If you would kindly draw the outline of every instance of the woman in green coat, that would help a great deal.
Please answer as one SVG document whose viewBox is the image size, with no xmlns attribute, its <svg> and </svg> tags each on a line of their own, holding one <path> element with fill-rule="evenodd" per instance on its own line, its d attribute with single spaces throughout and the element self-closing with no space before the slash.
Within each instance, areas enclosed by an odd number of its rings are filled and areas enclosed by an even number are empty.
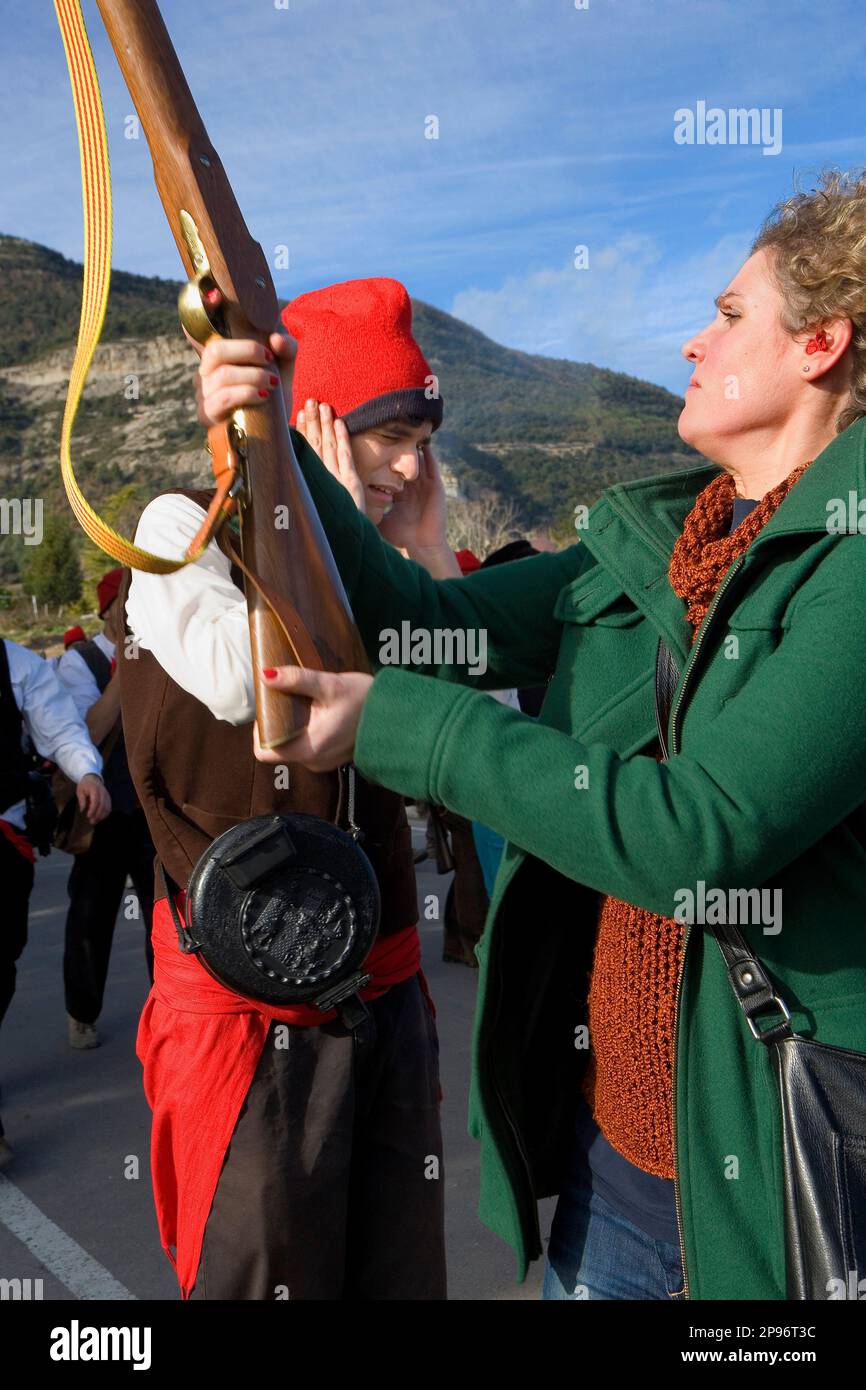
<svg viewBox="0 0 866 1390">
<path fill-rule="evenodd" d="M 294 442 L 376 675 L 280 669 L 273 685 L 312 697 L 310 727 L 288 747 L 258 757 L 328 770 L 353 759 L 363 775 L 408 796 L 441 803 L 502 833 L 508 840 L 480 946 L 470 1128 L 481 1143 L 481 1219 L 515 1247 L 519 1279 L 542 1252 L 536 1201 L 558 1193 L 545 1279 L 546 1298 L 786 1298 L 779 1104 L 771 1057 L 735 1002 L 710 922 L 736 922 L 790 1010 L 793 1029 L 822 1042 L 866 1052 L 866 594 L 866 178 L 825 173 L 815 194 L 798 194 L 773 211 L 706 325 L 682 347 L 693 368 L 678 432 L 710 463 L 609 488 L 591 510 L 578 545 L 442 582 L 389 548 L 298 434 Z M 213 341 L 199 369 L 199 416 L 207 425 L 254 400 L 267 369 L 261 344 Z M 660 638 L 679 668 L 667 726 L 657 730 L 653 696 Z M 550 683 L 538 720 L 487 699 L 481 690 Z M 443 656 L 441 634 L 480 631 L 487 642 L 483 673 Z M 390 630 L 408 633 L 406 665 L 382 664 Z M 866 1215 L 854 1211 L 852 1261 L 866 1272 Z M 292 346 L 272 337 L 290 392 Z M 442 541 L 419 524 L 415 559 Z M 339 449 L 340 425 L 321 449 Z"/>
</svg>

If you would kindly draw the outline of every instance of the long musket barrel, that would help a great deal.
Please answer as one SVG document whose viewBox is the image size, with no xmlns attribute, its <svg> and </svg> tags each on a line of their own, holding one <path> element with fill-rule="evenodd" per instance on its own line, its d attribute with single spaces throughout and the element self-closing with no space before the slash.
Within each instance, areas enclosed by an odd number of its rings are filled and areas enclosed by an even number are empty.
<svg viewBox="0 0 866 1390">
<path fill-rule="evenodd" d="M 282 393 L 276 389 L 262 405 L 236 412 L 231 423 L 208 432 L 215 463 L 233 453 L 243 484 L 238 497 L 244 571 L 255 583 L 246 583 L 259 736 L 264 747 L 279 747 L 307 724 L 309 701 L 280 693 L 263 684 L 260 668 L 299 663 L 331 670 L 370 670 L 333 557 L 294 453 Z M 207 135 L 155 0 L 96 0 L 150 148 L 157 188 L 188 277 L 185 325 L 202 342 L 213 332 L 266 341 L 278 326 L 278 303 L 269 267 L 260 245 L 252 240 L 219 157 Z M 202 294 L 214 285 L 222 292 L 221 314 L 210 313 Z"/>
</svg>

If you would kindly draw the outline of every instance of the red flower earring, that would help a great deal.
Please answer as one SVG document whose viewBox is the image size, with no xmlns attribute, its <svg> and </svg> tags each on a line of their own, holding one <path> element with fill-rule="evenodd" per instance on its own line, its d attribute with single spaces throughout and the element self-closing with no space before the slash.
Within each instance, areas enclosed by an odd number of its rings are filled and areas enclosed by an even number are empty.
<svg viewBox="0 0 866 1390">
<path fill-rule="evenodd" d="M 807 355 L 811 355 L 820 350 L 824 351 L 828 350 L 829 345 L 824 330 L 819 330 L 814 337 L 807 345 L 805 350 Z"/>
</svg>

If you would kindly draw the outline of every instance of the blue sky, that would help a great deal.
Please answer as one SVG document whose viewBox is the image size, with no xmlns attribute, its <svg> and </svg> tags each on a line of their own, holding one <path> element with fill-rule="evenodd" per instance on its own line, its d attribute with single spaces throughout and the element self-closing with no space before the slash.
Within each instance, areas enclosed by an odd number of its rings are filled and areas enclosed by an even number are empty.
<svg viewBox="0 0 866 1390">
<path fill-rule="evenodd" d="M 510 347 L 609 366 L 682 391 L 689 375 L 680 344 L 711 316 L 711 300 L 734 275 L 758 226 L 773 204 L 826 163 L 850 169 L 866 165 L 866 26 L 857 0 L 577 0 L 468 0 L 287 0 L 162 0 L 161 9 L 209 134 L 226 167 L 250 230 L 272 259 L 274 247 L 288 245 L 290 268 L 274 272 L 283 297 L 361 275 L 393 275 L 414 295 L 459 316 Z M 0 231 L 31 238 L 80 260 L 83 252 L 78 151 L 66 66 L 51 0 L 0 0 L 0 109 Z M 114 268 L 180 279 L 180 262 L 155 190 L 147 141 L 124 139 L 124 122 L 132 107 L 93 0 L 84 9 L 106 108 L 114 190 Z M 781 150 L 767 155 L 758 143 L 677 144 L 675 112 L 701 103 L 725 111 L 742 107 L 781 111 Z M 577 245 L 588 247 L 588 268 L 573 265 Z M 438 139 L 425 139 L 425 120 L 438 117 Z"/>
</svg>

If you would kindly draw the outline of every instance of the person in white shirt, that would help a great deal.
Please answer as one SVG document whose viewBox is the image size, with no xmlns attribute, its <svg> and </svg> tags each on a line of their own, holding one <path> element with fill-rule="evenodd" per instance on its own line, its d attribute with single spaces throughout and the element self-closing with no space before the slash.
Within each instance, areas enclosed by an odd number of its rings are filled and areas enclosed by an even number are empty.
<svg viewBox="0 0 866 1390">
<path fill-rule="evenodd" d="M 129 908 L 144 925 L 145 956 L 150 984 L 153 978 L 153 957 L 150 939 L 154 888 L 153 866 L 155 852 L 145 816 L 130 777 L 123 736 L 115 652 L 123 634 L 123 615 L 118 593 L 125 571 L 120 567 L 105 573 L 96 588 L 103 630 L 90 641 L 74 641 L 60 659 L 57 672 L 88 727 L 93 742 L 105 752 L 104 778 L 112 800 L 112 813 L 95 829 L 89 849 L 75 855 L 68 882 L 69 907 L 66 921 L 63 969 L 69 1045 L 82 1050 L 100 1045 L 95 1023 L 101 1013 L 116 920 L 123 901 L 128 874 L 132 879 L 138 901 Z"/>
<path fill-rule="evenodd" d="M 0 1023 L 16 990 L 16 963 L 26 945 L 29 901 L 34 879 L 35 855 L 26 830 L 26 797 L 27 775 L 22 746 L 22 726 L 40 755 L 56 763 L 75 785 L 78 805 L 94 826 L 109 814 L 112 802 L 102 779 L 102 760 L 73 701 L 47 662 L 35 653 L 7 639 L 0 639 L 0 875 L 4 897 L 3 929 L 0 933 Z M 0 1166 L 13 1156 L 0 1121 Z"/>
</svg>

